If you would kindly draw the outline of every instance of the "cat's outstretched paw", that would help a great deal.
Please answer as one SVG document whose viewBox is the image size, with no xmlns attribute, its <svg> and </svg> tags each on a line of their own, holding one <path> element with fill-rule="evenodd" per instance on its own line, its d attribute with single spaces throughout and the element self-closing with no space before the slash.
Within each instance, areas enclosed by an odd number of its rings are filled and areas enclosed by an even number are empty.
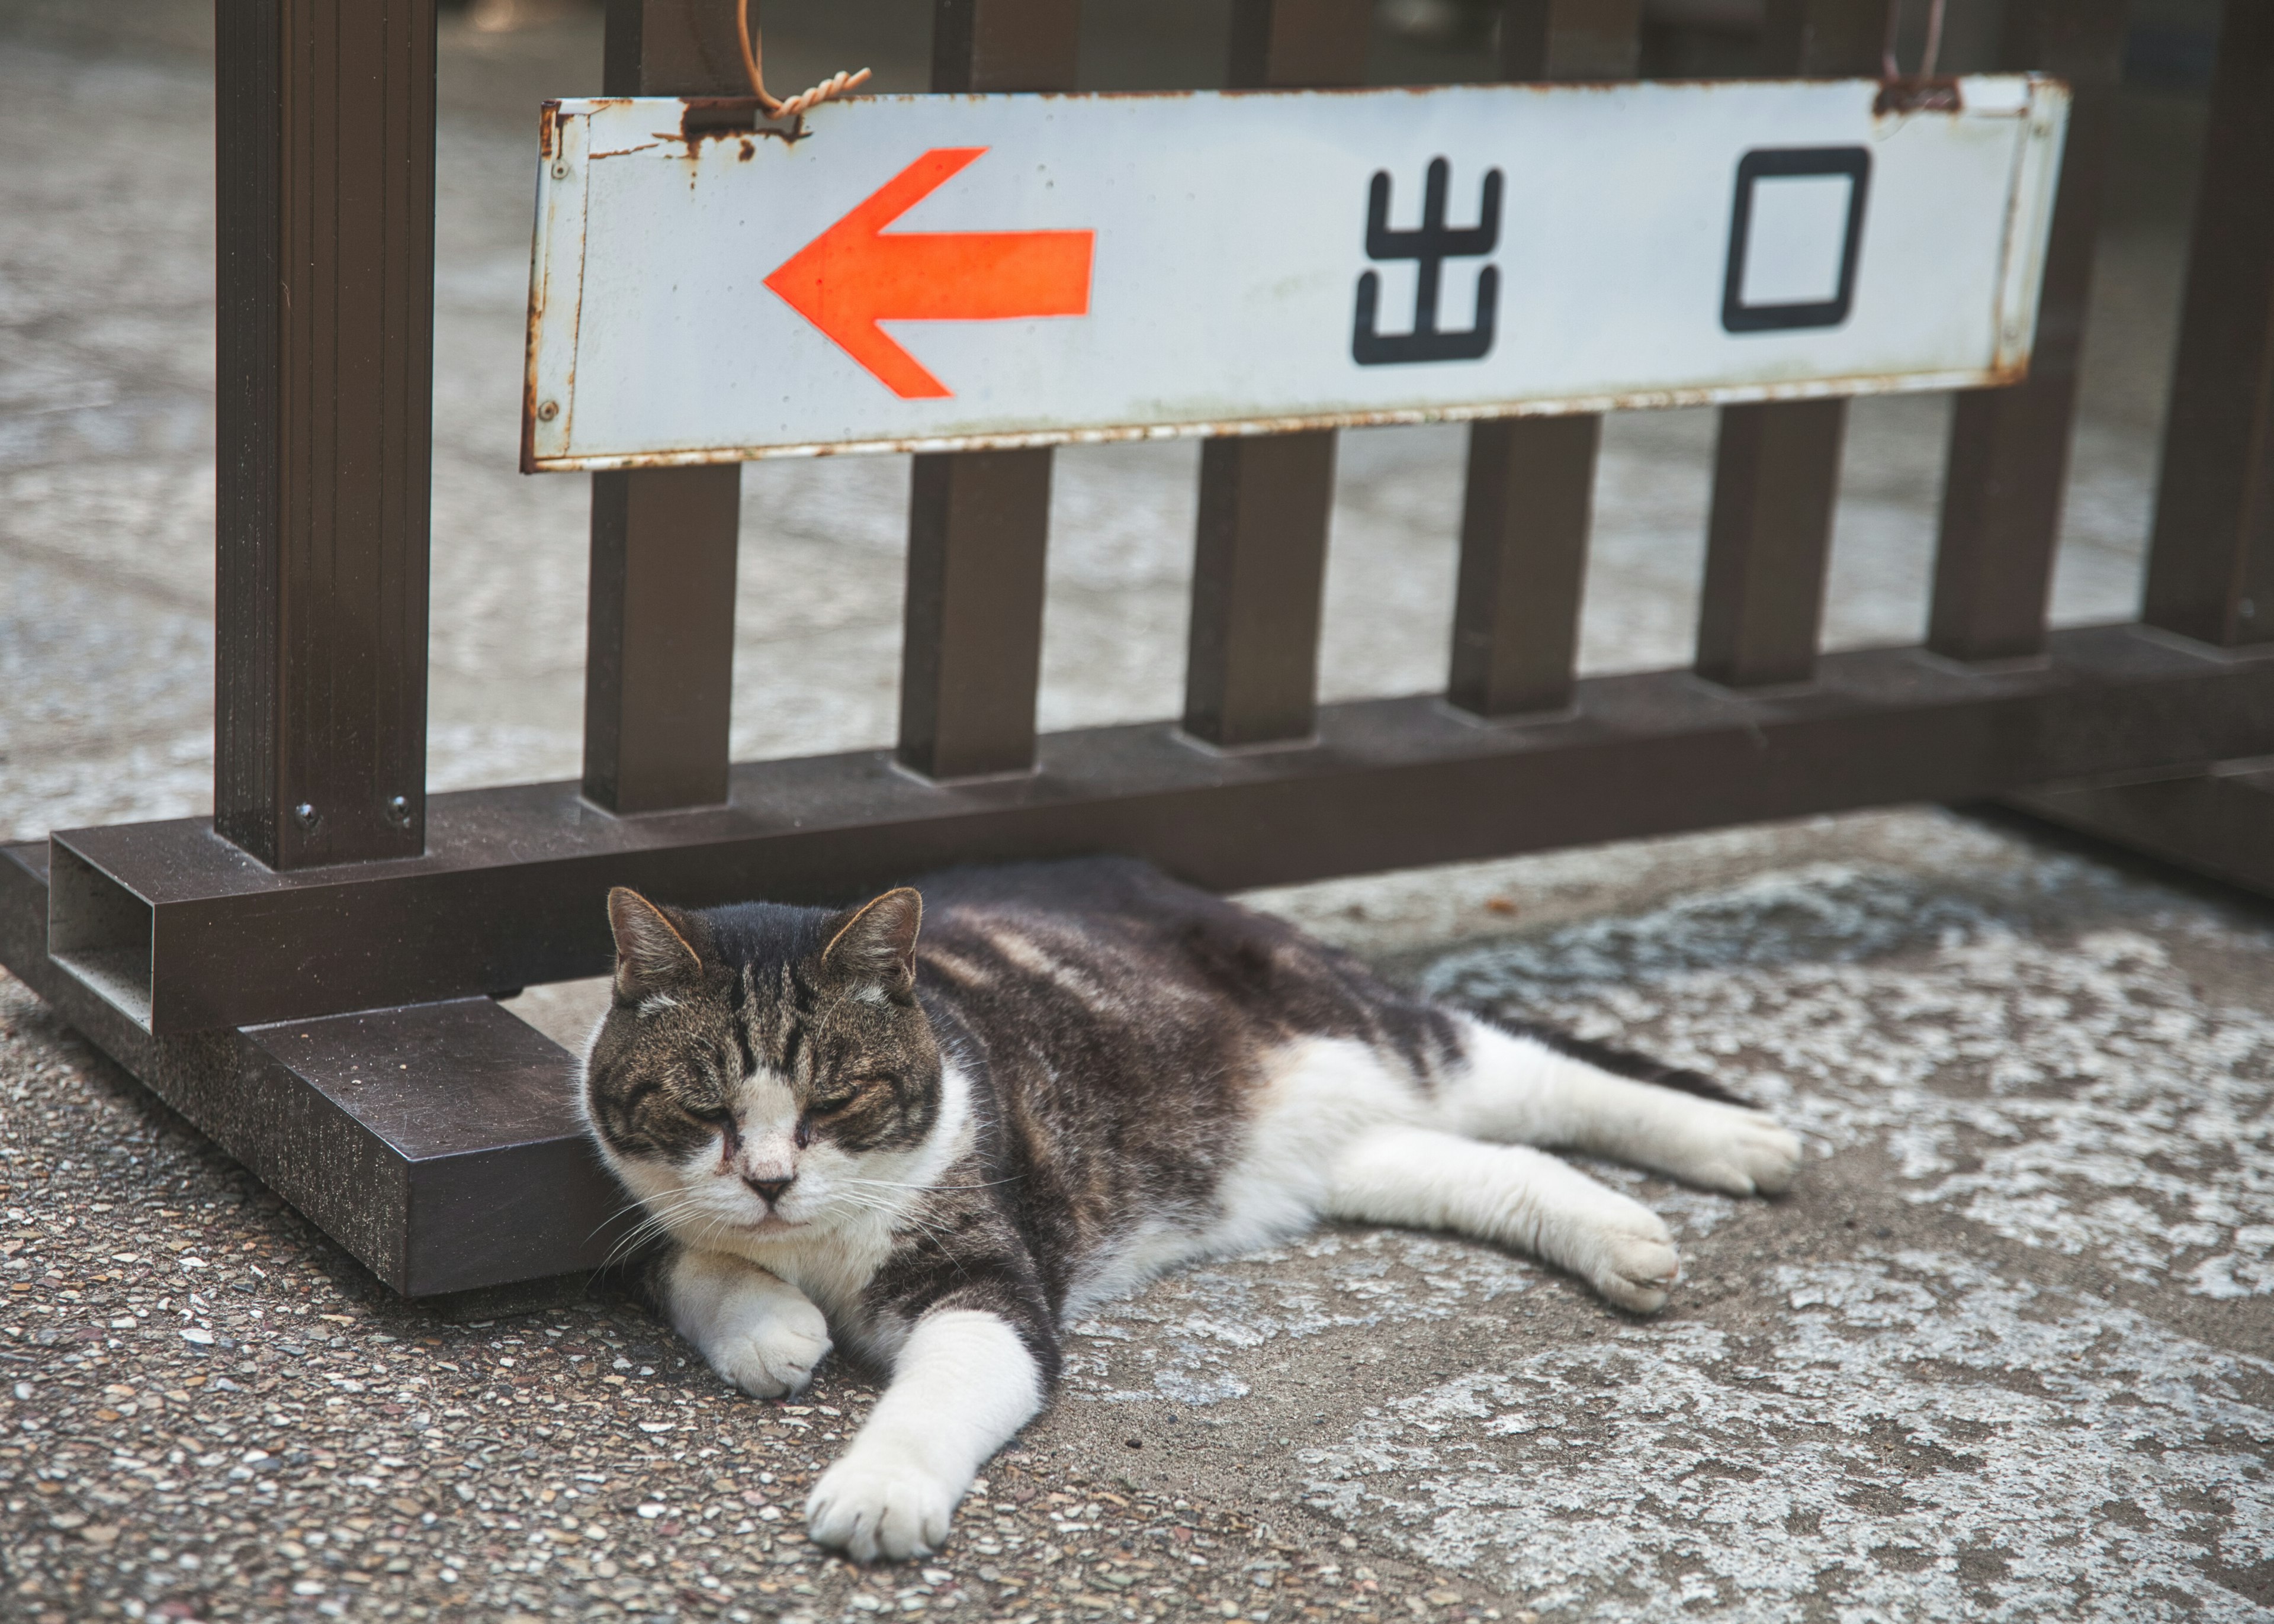
<svg viewBox="0 0 2274 1624">
<path fill-rule="evenodd" d="M 776 1311 L 760 1323 L 703 1350 L 713 1369 L 724 1379 L 757 1397 L 773 1398 L 801 1393 L 810 1384 L 816 1366 L 832 1347 L 822 1313 L 809 1304 L 798 1303 Z"/>
<path fill-rule="evenodd" d="M 1781 1194 L 1790 1188 L 1803 1162 L 1801 1139 L 1761 1112 L 1715 1103 L 1693 1126 L 1678 1175 L 1705 1187 L 1742 1196 Z"/>
<path fill-rule="evenodd" d="M 945 1483 L 928 1466 L 890 1444 L 862 1446 L 858 1442 L 822 1476 L 807 1500 L 808 1531 L 817 1543 L 841 1549 L 856 1561 L 904 1559 L 938 1549 L 945 1540 L 962 1486 Z"/>
<path fill-rule="evenodd" d="M 1597 1224 L 1589 1238 L 1588 1255 L 1580 1272 L 1603 1297 L 1618 1306 L 1638 1313 L 1653 1313 L 1663 1307 L 1679 1273 L 1679 1259 L 1669 1231 L 1657 1215 L 1637 1205 L 1631 1212 L 1621 1212 Z"/>
</svg>

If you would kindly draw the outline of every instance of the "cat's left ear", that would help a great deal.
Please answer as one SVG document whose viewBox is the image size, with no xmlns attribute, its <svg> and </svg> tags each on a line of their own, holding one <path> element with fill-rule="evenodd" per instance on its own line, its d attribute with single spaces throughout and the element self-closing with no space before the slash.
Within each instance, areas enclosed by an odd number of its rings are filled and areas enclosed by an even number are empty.
<svg viewBox="0 0 2274 1624">
<path fill-rule="evenodd" d="M 905 886 L 883 893 L 847 917 L 822 953 L 823 965 L 857 987 L 873 986 L 898 1001 L 911 996 L 915 982 L 915 951 L 923 908 L 919 892 Z"/>
<path fill-rule="evenodd" d="M 628 888 L 619 886 L 609 892 L 608 910 L 616 951 L 614 992 L 619 1002 L 636 1003 L 700 974 L 704 965 L 691 940 L 694 921 L 683 914 L 659 906 Z"/>
</svg>

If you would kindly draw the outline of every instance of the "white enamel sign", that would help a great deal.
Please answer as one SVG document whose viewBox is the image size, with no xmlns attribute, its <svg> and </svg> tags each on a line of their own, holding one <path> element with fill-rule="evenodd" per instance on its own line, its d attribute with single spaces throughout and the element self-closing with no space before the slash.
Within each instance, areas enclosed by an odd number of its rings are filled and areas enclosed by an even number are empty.
<svg viewBox="0 0 2274 1624">
<path fill-rule="evenodd" d="M 2068 102 L 2058 82 L 1996 76 L 1957 80 L 1955 107 L 1886 110 L 1874 80 L 1151 95 L 936 95 L 853 99 L 814 110 L 802 139 L 715 127 L 719 105 L 645 98 L 562 102 L 546 108 L 532 273 L 523 460 L 529 469 L 605 468 L 855 450 L 950 449 L 2011 383 L 2026 367 Z"/>
</svg>

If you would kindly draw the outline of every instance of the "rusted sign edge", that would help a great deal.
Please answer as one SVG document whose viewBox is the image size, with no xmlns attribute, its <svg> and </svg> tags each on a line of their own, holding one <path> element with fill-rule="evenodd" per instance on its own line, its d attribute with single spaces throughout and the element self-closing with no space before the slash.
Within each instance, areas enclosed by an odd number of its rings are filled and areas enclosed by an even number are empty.
<svg viewBox="0 0 2274 1624">
<path fill-rule="evenodd" d="M 523 396 L 522 406 L 520 471 L 525 474 L 548 470 L 560 464 L 538 454 L 538 432 L 546 407 L 572 415 L 588 237 L 585 217 L 588 207 L 589 124 L 579 117 L 562 117 L 558 100 L 544 102 L 540 109 L 540 176 L 549 171 L 554 184 L 539 182 L 531 243 L 531 267 L 525 324 Z M 540 341 L 547 319 L 564 295 L 570 312 L 565 341 L 548 352 Z M 551 239 L 561 225 L 555 215 L 573 207 L 576 252 L 556 263 Z M 565 351 L 566 369 L 549 391 L 547 372 Z M 565 441 L 569 425 L 562 421 L 554 432 Z"/>
<path fill-rule="evenodd" d="M 576 457 L 542 458 L 524 462 L 524 472 L 594 471 L 840 455 L 956 451 L 1279 434 L 1314 430 L 1418 425 L 1524 417 L 1543 417 L 2007 387 L 2025 381 L 2029 368 L 2025 358 L 2011 366 L 1781 383 L 1715 387 L 1433 408 L 1397 409 L 1229 420 L 934 436 L 749 447 L 712 447 Z"/>
</svg>

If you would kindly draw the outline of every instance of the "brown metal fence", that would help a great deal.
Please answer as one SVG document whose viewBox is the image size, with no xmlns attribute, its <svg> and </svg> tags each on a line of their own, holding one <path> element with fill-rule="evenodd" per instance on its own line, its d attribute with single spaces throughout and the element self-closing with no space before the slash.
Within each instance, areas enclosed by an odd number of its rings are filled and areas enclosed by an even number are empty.
<svg viewBox="0 0 2274 1624">
<path fill-rule="evenodd" d="M 727 748 L 739 470 L 732 465 L 595 475 L 584 779 L 427 797 L 424 787 L 434 135 L 433 0 L 219 0 L 221 439 L 215 817 L 62 832 L 0 852 L 0 962 L 403 1292 L 441 1293 L 578 1270 L 599 1260 L 616 1199 L 576 1131 L 572 1056 L 499 1007 L 492 993 L 606 970 L 606 888 L 625 883 L 672 900 L 831 899 L 946 861 L 1110 849 L 1141 853 L 1207 886 L 1251 886 L 1897 801 L 2000 795 L 2274 889 L 2274 775 L 2231 763 L 2274 747 L 2274 6 L 2228 4 L 2146 600 L 2139 623 L 2047 632 L 2046 606 L 2122 38 L 2123 0 L 2008 0 L 1999 66 L 2058 73 L 2076 90 L 2030 379 L 1957 402 L 1925 645 L 1825 655 L 1817 648 L 1845 402 L 1822 400 L 1723 410 L 1695 668 L 1577 680 L 1573 662 L 1600 420 L 1516 418 L 1472 427 L 1446 692 L 1321 707 L 1314 688 L 1335 436 L 1316 432 L 1213 440 L 1204 447 L 1186 696 L 1182 722 L 1035 734 L 1050 451 L 919 455 L 913 482 L 899 749 L 730 766 Z M 1077 0 L 937 0 L 934 87 L 990 91 L 1073 88 Z M 735 95 L 744 91 L 726 0 L 611 0 L 607 93 Z M 1237 0 L 1229 75 L 1239 86 L 1325 86 L 1364 81 L 1369 0 Z M 1636 72 L 1641 0 L 1504 0 L 1502 66 L 1509 79 L 1615 79 Z M 1770 0 L 1761 72 L 1876 75 L 1893 0 Z"/>
</svg>

